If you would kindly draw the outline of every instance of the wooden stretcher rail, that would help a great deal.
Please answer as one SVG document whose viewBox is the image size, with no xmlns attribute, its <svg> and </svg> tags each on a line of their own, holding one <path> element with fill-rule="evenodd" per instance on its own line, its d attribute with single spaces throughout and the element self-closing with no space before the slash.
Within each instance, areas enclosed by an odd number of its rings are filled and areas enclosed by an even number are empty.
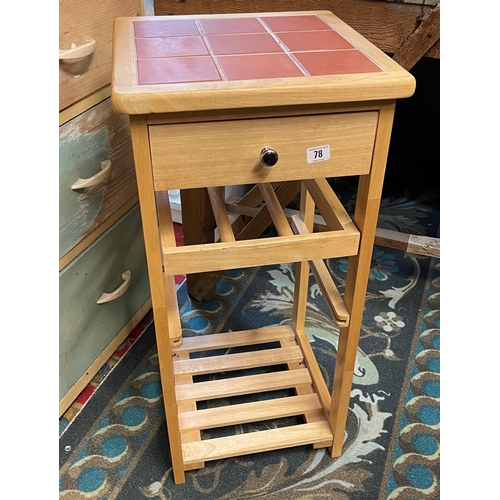
<svg viewBox="0 0 500 500">
<path fill-rule="evenodd" d="M 327 442 L 332 443 L 333 437 L 331 429 L 326 421 L 308 423 L 299 425 L 242 434 L 182 444 L 183 460 L 184 464 L 196 463 L 202 460 L 208 461 L 285 448 L 320 442 Z"/>
<path fill-rule="evenodd" d="M 184 339 L 182 346 L 173 350 L 174 354 L 185 351 L 188 352 L 197 352 L 227 348 L 275 342 L 294 338 L 295 335 L 292 326 L 279 326 L 277 327 L 270 327 L 209 335 L 201 337 L 189 337 Z"/>
<path fill-rule="evenodd" d="M 345 230 L 340 231 L 283 237 L 274 237 L 259 239 L 220 243 L 194 245 L 182 247 L 163 247 L 165 273 L 171 275 L 178 275 L 211 271 L 245 268 L 291 262 L 329 258 L 335 258 L 356 255 L 358 250 L 360 236 L 358 231 Z"/>
</svg>

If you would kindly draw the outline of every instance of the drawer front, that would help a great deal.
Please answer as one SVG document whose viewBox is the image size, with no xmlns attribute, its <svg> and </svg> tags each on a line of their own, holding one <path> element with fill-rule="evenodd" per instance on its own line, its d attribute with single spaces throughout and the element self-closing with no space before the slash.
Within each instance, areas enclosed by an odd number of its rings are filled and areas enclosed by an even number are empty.
<svg viewBox="0 0 500 500">
<path fill-rule="evenodd" d="M 140 213 L 138 204 L 124 216 L 76 259 L 63 269 L 59 276 L 60 314 L 59 352 L 60 362 L 60 399 L 64 396 L 149 297 L 150 293 Z M 110 293 L 119 288 L 124 282 L 121 274 L 128 270 L 132 271 L 129 288 L 123 295 L 113 301 L 101 304 L 96 304 L 103 292 Z"/>
<path fill-rule="evenodd" d="M 114 113 L 110 104 L 110 98 L 71 120 L 60 127 L 59 146 L 59 252 L 60 258 L 100 225 L 137 193 L 137 187 L 132 150 L 129 121 L 128 117 Z M 97 179 L 97 184 L 88 188 L 72 189 L 73 184 L 80 179 L 89 179 L 102 171 L 101 162 L 111 160 L 109 175 L 104 181 Z"/>
<path fill-rule="evenodd" d="M 168 125 L 152 125 L 149 129 L 155 189 L 160 190 L 232 185 L 364 174 L 369 173 L 378 116 L 378 111 L 364 112 L 212 122 Z M 265 146 L 275 150 L 279 156 L 278 162 L 272 167 L 263 166 L 260 162 L 260 152 Z M 326 153 L 314 161 L 314 153 L 307 150 L 328 145 L 329 157 Z"/>
<path fill-rule="evenodd" d="M 83 2 L 79 0 L 59 0 L 59 50 L 71 49 L 73 43 L 77 46 L 84 44 L 86 40 L 96 40 L 95 51 L 90 55 L 71 62 L 67 59 L 60 60 L 59 69 L 59 110 L 63 109 L 104 86 L 110 84 L 111 78 L 112 46 L 113 24 L 116 17 L 131 17 L 141 15 L 141 0 L 88 0 Z"/>
</svg>

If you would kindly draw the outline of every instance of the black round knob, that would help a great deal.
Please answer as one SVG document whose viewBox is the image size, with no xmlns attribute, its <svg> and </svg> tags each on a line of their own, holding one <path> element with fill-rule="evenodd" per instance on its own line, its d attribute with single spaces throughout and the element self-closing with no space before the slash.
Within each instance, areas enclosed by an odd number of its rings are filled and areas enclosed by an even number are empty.
<svg viewBox="0 0 500 500">
<path fill-rule="evenodd" d="M 260 160 L 263 166 L 270 167 L 274 166 L 278 161 L 278 156 L 277 152 L 272 149 L 268 147 L 264 147 L 266 148 L 263 148 L 260 154 Z"/>
</svg>

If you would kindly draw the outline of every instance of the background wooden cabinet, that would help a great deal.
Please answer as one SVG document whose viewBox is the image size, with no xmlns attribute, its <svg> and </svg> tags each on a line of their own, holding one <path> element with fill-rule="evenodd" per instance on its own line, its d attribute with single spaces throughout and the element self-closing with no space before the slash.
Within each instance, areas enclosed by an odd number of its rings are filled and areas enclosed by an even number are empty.
<svg viewBox="0 0 500 500">
<path fill-rule="evenodd" d="M 92 54 L 74 61 L 60 60 L 59 69 L 59 271 L 59 411 L 61 416 L 151 307 L 148 278 L 128 116 L 115 114 L 110 104 L 111 57 L 113 21 L 116 17 L 141 15 L 145 10 L 140 0 L 106 0 L 82 2 L 75 0 L 61 0 L 59 13 L 60 33 L 60 50 L 66 50 L 90 40 L 95 40 L 95 49 Z M 111 302 L 97 304 L 102 294 L 126 288 L 126 292 Z M 123 276 L 126 271 L 130 271 L 130 280 L 125 282 Z M 77 187 L 83 183 L 89 187 Z"/>
</svg>

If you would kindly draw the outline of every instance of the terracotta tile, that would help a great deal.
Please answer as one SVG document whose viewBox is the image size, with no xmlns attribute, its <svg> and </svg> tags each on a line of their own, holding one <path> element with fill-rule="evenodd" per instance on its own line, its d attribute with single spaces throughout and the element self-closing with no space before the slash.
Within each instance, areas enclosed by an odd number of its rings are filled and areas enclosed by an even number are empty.
<svg viewBox="0 0 500 500">
<path fill-rule="evenodd" d="M 277 33 L 278 38 L 287 46 L 290 51 L 297 51 L 334 50 L 355 48 L 349 42 L 340 35 L 332 30 L 333 31 L 322 31 Z"/>
<path fill-rule="evenodd" d="M 175 21 L 161 20 L 163 21 L 150 21 L 134 22 L 134 30 L 136 38 L 150 37 L 167 36 L 198 35 L 200 34 L 196 25 L 193 20 Z"/>
<path fill-rule="evenodd" d="M 138 59 L 152 58 L 157 57 L 187 56 L 194 55 L 208 55 L 209 53 L 205 44 L 201 36 L 185 36 L 181 37 L 176 37 L 146 38 L 136 39 L 136 47 Z"/>
<path fill-rule="evenodd" d="M 207 19 L 199 20 L 205 34 L 224 34 L 247 33 L 265 33 L 266 31 L 262 24 L 255 18 L 242 18 L 238 19 Z"/>
<path fill-rule="evenodd" d="M 349 51 L 311 52 L 295 53 L 294 55 L 312 76 L 342 74 L 350 74 L 376 72 L 381 72 L 382 70 L 362 53 L 356 50 L 347 50 Z"/>
<path fill-rule="evenodd" d="M 226 75 L 229 80 L 239 80 L 258 79 L 275 78 L 296 77 L 305 76 L 302 72 L 287 54 L 264 54 L 248 55 L 220 56 L 217 58 Z"/>
<path fill-rule="evenodd" d="M 272 36 L 267 34 L 248 34 L 226 35 L 206 35 L 214 53 L 218 55 L 235 54 L 263 53 L 276 52 L 284 52 L 279 44 L 274 40 Z"/>
<path fill-rule="evenodd" d="M 332 28 L 327 24 L 316 16 L 279 16 L 275 17 L 261 17 L 261 18 L 273 32 L 284 31 L 296 31 L 319 30 L 331 30 Z"/>
<path fill-rule="evenodd" d="M 173 83 L 192 82 L 215 81 L 221 80 L 220 76 L 212 59 L 210 56 L 195 56 L 193 57 L 185 57 L 157 58 L 138 60 L 138 64 L 139 84 L 143 85 L 150 84 Z"/>
</svg>

